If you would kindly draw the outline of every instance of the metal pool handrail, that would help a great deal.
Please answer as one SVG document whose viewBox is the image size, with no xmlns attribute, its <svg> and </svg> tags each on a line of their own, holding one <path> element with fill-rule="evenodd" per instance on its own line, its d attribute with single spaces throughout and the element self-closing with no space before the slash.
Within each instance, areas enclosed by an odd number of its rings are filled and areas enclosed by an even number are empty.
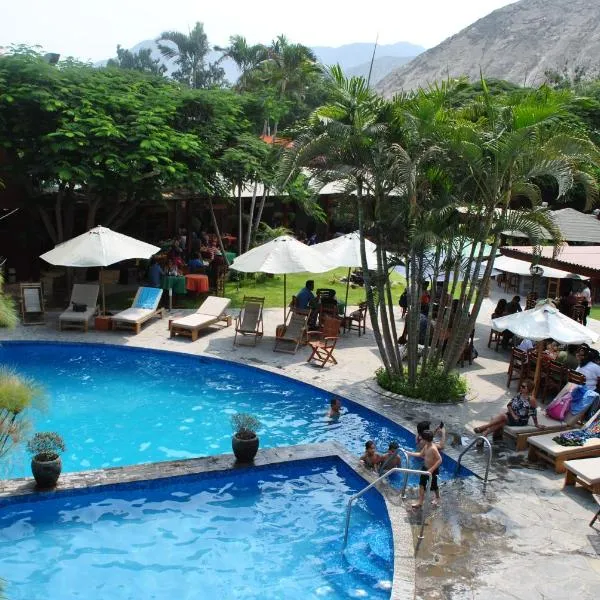
<svg viewBox="0 0 600 600">
<path fill-rule="evenodd" d="M 477 436 L 460 454 L 457 461 L 457 465 L 455 475 L 459 472 L 463 455 L 468 451 L 481 439 L 488 451 L 487 454 L 487 463 L 485 473 L 483 480 L 483 490 L 485 491 L 487 485 L 489 472 L 492 456 L 492 448 L 491 444 L 488 439 L 484 436 Z M 481 479 L 481 476 L 474 474 Z"/>
<path fill-rule="evenodd" d="M 352 504 L 356 500 L 378 483 L 390 475 L 398 472 L 405 473 L 407 478 L 409 474 L 413 474 L 424 475 L 428 477 L 425 493 L 424 504 L 421 508 L 421 527 L 419 539 L 423 539 L 423 535 L 425 520 L 425 506 L 428 500 L 430 491 L 432 475 L 429 471 L 418 470 L 398 467 L 395 467 L 387 471 L 373 482 L 351 497 L 348 502 L 346 512 L 345 530 L 342 551 L 346 549 L 348 536 Z"/>
</svg>

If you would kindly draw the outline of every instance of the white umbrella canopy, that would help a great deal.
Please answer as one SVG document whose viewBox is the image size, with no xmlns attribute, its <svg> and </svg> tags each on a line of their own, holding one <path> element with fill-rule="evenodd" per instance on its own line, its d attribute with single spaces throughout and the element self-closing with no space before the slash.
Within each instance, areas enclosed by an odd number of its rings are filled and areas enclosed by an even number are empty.
<svg viewBox="0 0 600 600">
<path fill-rule="evenodd" d="M 318 252 L 290 236 L 285 235 L 274 239 L 260 246 L 254 248 L 234 259 L 230 268 L 243 272 L 255 273 L 284 274 L 284 315 L 287 290 L 286 273 L 322 273 L 330 270 L 334 267 Z"/>
<path fill-rule="evenodd" d="M 553 339 L 560 343 L 569 344 L 594 343 L 600 338 L 594 331 L 580 324 L 563 314 L 550 302 L 546 301 L 538 304 L 535 308 L 491 320 L 493 326 L 497 331 L 509 330 L 519 337 L 526 338 L 538 342 L 538 354 L 534 379 L 534 396 L 537 395 L 541 375 L 542 341 L 549 338 Z"/>
<path fill-rule="evenodd" d="M 593 330 L 580 324 L 563 314 L 550 302 L 544 302 L 532 309 L 509 315 L 492 320 L 493 328 L 500 331 L 507 329 L 520 337 L 529 339 L 533 341 L 539 341 L 550 338 L 563 344 L 595 343 L 600 337 Z"/>
<path fill-rule="evenodd" d="M 41 255 L 40 258 L 53 265 L 71 267 L 104 267 L 125 260 L 137 258 L 146 259 L 160 251 L 159 247 L 113 231 L 100 225 L 87 232 L 58 245 L 53 249 Z M 103 281 L 101 281 L 103 306 L 103 315 L 105 312 L 105 298 Z"/>
</svg>

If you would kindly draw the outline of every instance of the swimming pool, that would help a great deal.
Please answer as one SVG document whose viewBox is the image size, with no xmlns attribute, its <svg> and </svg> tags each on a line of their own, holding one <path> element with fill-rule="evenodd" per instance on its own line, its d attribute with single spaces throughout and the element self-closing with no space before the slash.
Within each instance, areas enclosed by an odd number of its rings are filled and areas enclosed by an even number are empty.
<svg viewBox="0 0 600 600">
<path fill-rule="evenodd" d="M 51 495 L 37 495 L 30 502 L 17 498 L 0 502 L 0 576 L 7 580 L 7 596 L 12 600 L 84 598 L 88 600 L 190 599 L 195 598 L 296 599 L 362 597 L 380 599 L 389 598 L 393 573 L 393 549 L 391 528 L 382 496 L 373 489 L 362 497 L 354 507 L 348 549 L 341 554 L 345 506 L 350 496 L 364 486 L 365 481 L 340 460 L 330 458 L 259 467 L 233 472 L 195 475 Z"/>
<path fill-rule="evenodd" d="M 404 428 L 360 405 L 344 399 L 344 413 L 337 422 L 326 418 L 330 393 L 310 385 L 259 369 L 208 357 L 153 350 L 89 343 L 1 342 L 0 347 L 0 364 L 10 364 L 20 373 L 30 376 L 45 387 L 49 398 L 49 412 L 34 415 L 34 429 L 58 431 L 64 438 L 68 449 L 63 456 L 63 470 L 67 472 L 212 455 L 231 452 L 230 414 L 249 411 L 263 422 L 259 436 L 262 448 L 337 440 L 355 454 L 362 454 L 365 440 L 373 439 L 382 452 L 393 438 L 405 447 L 414 447 L 414 435 Z M 30 476 L 29 459 L 22 453 L 14 457 L 8 475 L 13 477 Z M 455 462 L 445 456 L 441 472 L 442 479 L 454 475 Z"/>
</svg>

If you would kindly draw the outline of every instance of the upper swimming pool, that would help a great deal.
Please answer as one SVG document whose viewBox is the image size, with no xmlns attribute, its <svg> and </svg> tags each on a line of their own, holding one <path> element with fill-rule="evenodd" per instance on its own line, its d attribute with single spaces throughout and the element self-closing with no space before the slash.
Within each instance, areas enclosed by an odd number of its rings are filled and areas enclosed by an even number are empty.
<svg viewBox="0 0 600 600">
<path fill-rule="evenodd" d="M 385 451 L 390 440 L 397 439 L 402 447 L 414 447 L 414 434 L 380 415 L 349 400 L 343 398 L 344 412 L 336 423 L 326 418 L 330 393 L 310 385 L 259 369 L 217 359 L 163 351 L 84 343 L 4 342 L 0 346 L 0 363 L 14 367 L 20 373 L 30 376 L 45 388 L 49 400 L 47 412 L 33 414 L 34 429 L 58 431 L 64 438 L 68 449 L 63 456 L 63 470 L 68 472 L 220 454 L 231 452 L 230 414 L 246 411 L 257 416 L 262 424 L 259 435 L 262 448 L 337 440 L 355 454 L 362 454 L 365 440 L 373 439 L 380 451 Z M 17 454 L 9 467 L 8 477 L 30 476 L 29 459 L 23 454 Z M 455 462 L 445 456 L 441 476 L 446 479 L 454 473 Z"/>
</svg>

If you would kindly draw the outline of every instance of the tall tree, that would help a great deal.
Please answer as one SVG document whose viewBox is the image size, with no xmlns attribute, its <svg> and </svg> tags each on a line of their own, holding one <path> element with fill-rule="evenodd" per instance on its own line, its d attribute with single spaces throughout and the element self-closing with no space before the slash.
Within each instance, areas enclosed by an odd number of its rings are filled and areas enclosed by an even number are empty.
<svg viewBox="0 0 600 600">
<path fill-rule="evenodd" d="M 106 66 L 109 67 L 134 70 L 156 75 L 163 75 L 167 69 L 165 65 L 158 59 L 154 59 L 149 48 L 139 50 L 136 54 L 129 50 L 125 49 L 118 45 L 117 48 L 117 57 L 108 60 Z"/>
<path fill-rule="evenodd" d="M 175 31 L 164 31 L 157 40 L 158 47 L 164 57 L 174 61 L 178 68 L 172 75 L 174 79 L 195 89 L 222 86 L 224 78 L 224 70 L 216 63 L 208 62 L 207 57 L 211 49 L 202 23 L 197 22 L 192 30 L 187 34 Z"/>
<path fill-rule="evenodd" d="M 240 74 L 235 87 L 239 91 L 244 91 L 248 89 L 248 82 L 252 73 L 266 56 L 267 48 L 261 44 L 249 45 L 245 37 L 238 35 L 229 37 L 229 46 L 225 47 L 216 46 L 215 50 L 221 52 L 222 55 L 218 62 L 219 65 L 224 59 L 231 59 L 235 63 L 239 70 Z"/>
</svg>

